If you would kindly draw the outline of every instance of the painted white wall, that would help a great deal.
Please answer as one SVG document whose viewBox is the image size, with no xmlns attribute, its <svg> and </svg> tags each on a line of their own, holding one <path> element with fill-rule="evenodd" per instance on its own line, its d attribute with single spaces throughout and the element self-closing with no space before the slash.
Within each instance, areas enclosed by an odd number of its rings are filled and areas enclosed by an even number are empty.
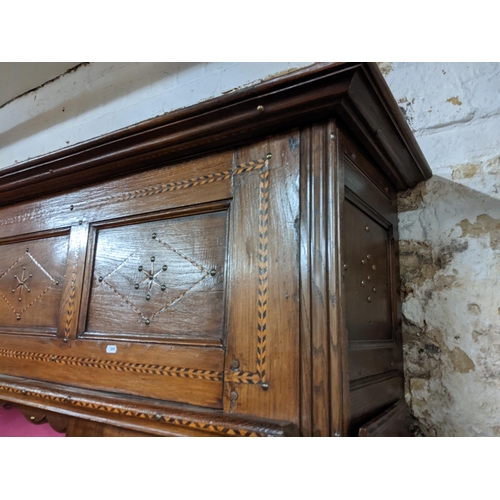
<svg viewBox="0 0 500 500">
<path fill-rule="evenodd" d="M 500 63 L 385 63 L 380 66 L 386 75 L 386 80 L 403 110 L 435 175 L 428 181 L 400 196 L 399 205 L 400 212 L 401 264 L 405 297 L 403 302 L 405 363 L 408 402 L 428 434 L 444 436 L 500 436 L 500 111 Z"/>
<path fill-rule="evenodd" d="M 166 113 L 204 101 L 292 70 L 312 64 L 301 62 L 272 63 L 90 63 L 62 76 L 54 81 L 9 103 L 0 109 L 0 170 L 16 163 L 68 147 Z"/>
</svg>

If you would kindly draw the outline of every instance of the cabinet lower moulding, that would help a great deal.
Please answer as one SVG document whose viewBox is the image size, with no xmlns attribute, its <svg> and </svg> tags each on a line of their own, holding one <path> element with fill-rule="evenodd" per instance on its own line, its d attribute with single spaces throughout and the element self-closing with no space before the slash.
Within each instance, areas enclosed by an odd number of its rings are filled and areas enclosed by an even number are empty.
<svg viewBox="0 0 500 500">
<path fill-rule="evenodd" d="M 69 416 L 116 426 L 122 428 L 146 432 L 151 435 L 164 436 L 186 436 L 271 437 L 298 436 L 298 428 L 289 422 L 275 421 L 235 415 L 228 415 L 220 411 L 196 409 L 149 399 L 106 393 L 100 391 L 78 390 L 71 387 L 1 375 L 0 380 L 0 400 L 16 404 L 27 405 L 53 412 L 61 413 Z"/>
</svg>

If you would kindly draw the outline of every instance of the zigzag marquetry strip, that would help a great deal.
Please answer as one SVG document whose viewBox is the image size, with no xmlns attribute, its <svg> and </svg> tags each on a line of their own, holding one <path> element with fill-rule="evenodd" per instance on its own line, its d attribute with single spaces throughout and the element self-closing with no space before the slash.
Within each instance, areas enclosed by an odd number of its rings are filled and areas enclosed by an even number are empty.
<svg viewBox="0 0 500 500">
<path fill-rule="evenodd" d="M 241 164 L 233 168 L 219 172 L 184 180 L 170 182 L 118 194 L 99 198 L 90 202 L 85 202 L 75 203 L 74 207 L 82 206 L 86 208 L 104 205 L 113 203 L 124 202 L 136 199 L 199 186 L 222 181 L 229 180 L 232 176 L 259 169 L 265 166 L 266 160 L 262 159 Z"/>
<path fill-rule="evenodd" d="M 170 367 L 161 365 L 125 362 L 112 360 L 102 360 L 94 358 L 87 358 L 46 354 L 18 351 L 14 350 L 0 349 L 0 357 L 32 360 L 30 361 L 49 362 L 77 366 L 89 367 L 93 368 L 135 373 L 149 375 L 157 375 L 181 378 L 200 379 L 214 381 L 222 381 L 223 374 L 217 371 L 177 367 Z"/>
<path fill-rule="evenodd" d="M 267 317 L 268 295 L 268 238 L 269 216 L 269 167 L 267 159 L 266 161 L 266 168 L 260 174 L 260 199 L 259 222 L 259 279 L 258 296 L 257 351 L 257 373 L 264 384 L 266 380 L 266 373 L 265 368 L 266 364 L 267 334 Z"/>
<path fill-rule="evenodd" d="M 151 420 L 165 424 L 185 427 L 232 436 L 251 437 L 263 437 L 267 434 L 254 431 L 217 425 L 210 423 L 199 422 L 187 419 L 165 416 L 159 412 L 134 410 L 129 408 L 123 408 L 117 405 L 92 403 L 87 401 L 77 399 L 63 395 L 47 394 L 26 389 L 21 389 L 4 385 L 0 385 L 0 391 L 38 398 L 60 403 L 68 403 L 77 407 L 95 410 L 132 417 Z"/>
<path fill-rule="evenodd" d="M 74 301 L 76 294 L 76 282 L 78 266 L 78 258 L 79 248 L 76 248 L 73 258 L 74 260 L 72 268 L 71 281 L 70 291 L 68 303 L 68 306 L 66 310 L 66 316 L 64 328 L 64 338 L 67 339 L 71 332 L 71 326 L 73 314 L 75 309 L 74 306 Z"/>
</svg>

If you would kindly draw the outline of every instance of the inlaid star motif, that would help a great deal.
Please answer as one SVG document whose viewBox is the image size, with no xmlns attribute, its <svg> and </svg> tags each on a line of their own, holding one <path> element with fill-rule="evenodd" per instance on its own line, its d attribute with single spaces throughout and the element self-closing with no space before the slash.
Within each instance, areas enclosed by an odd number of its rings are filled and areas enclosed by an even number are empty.
<svg viewBox="0 0 500 500">
<path fill-rule="evenodd" d="M 139 266 L 138 270 L 144 274 L 145 278 L 140 282 L 135 284 L 135 288 L 138 289 L 146 283 L 146 300 L 148 300 L 152 297 L 150 293 L 155 285 L 159 287 L 164 292 L 167 286 L 159 282 L 157 278 L 160 273 L 167 270 L 168 266 L 164 264 L 161 269 L 155 272 L 154 263 L 155 263 L 155 259 L 154 255 L 151 259 L 151 267 L 150 271 L 144 270 L 143 266 Z"/>
<path fill-rule="evenodd" d="M 33 277 L 32 273 L 25 277 L 26 269 L 26 268 L 27 267 L 23 266 L 22 276 L 20 278 L 18 275 L 14 275 L 18 282 L 16 287 L 12 289 L 12 293 L 15 293 L 19 288 L 19 295 L 18 300 L 21 301 L 22 299 L 22 293 L 25 288 L 29 294 L 30 291 L 31 293 L 31 288 L 26 284 L 28 280 L 32 278 Z"/>
</svg>

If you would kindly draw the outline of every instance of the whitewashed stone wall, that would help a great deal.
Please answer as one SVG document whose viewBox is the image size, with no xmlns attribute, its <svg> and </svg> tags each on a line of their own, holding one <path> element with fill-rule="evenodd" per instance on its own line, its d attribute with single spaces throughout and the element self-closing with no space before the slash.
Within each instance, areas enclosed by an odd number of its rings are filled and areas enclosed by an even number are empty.
<svg viewBox="0 0 500 500">
<path fill-rule="evenodd" d="M 434 173 L 433 178 L 400 196 L 399 209 L 403 290 L 404 341 L 407 402 L 420 422 L 424 434 L 442 436 L 500 436 L 500 63 L 379 63 L 381 68 Z"/>
</svg>

